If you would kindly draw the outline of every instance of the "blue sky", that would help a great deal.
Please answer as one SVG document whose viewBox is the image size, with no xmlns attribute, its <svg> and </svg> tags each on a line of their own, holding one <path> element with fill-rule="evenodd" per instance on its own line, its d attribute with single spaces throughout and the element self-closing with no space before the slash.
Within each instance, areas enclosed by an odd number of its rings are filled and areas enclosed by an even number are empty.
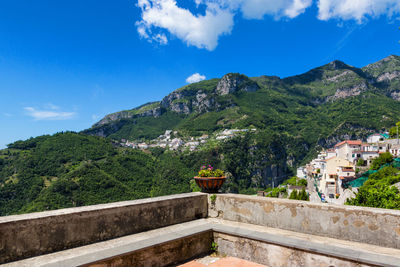
<svg viewBox="0 0 400 267">
<path fill-rule="evenodd" d="M 337 59 L 358 67 L 377 61 L 391 54 L 400 54 L 400 15 L 400 2 L 396 0 L 291 0 L 274 1 L 270 0 L 141 0 L 137 1 L 119 0 L 35 0 L 5 0 L 0 2 L 0 148 L 16 140 L 67 130 L 79 131 L 88 128 L 106 114 L 135 107 L 147 102 L 160 100 L 167 94 L 191 81 L 219 77 L 230 72 L 240 72 L 249 76 L 276 75 L 282 77 L 298 74 Z"/>
</svg>

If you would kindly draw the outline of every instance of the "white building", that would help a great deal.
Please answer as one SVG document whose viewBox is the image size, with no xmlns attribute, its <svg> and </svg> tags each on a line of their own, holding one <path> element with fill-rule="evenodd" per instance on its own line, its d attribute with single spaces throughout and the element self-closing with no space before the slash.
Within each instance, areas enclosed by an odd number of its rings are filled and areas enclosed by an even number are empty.
<svg viewBox="0 0 400 267">
<path fill-rule="evenodd" d="M 358 160 L 357 159 L 356 154 L 352 152 L 355 151 L 361 151 L 362 149 L 362 141 L 360 140 L 347 140 L 339 143 L 335 145 L 335 149 L 336 155 L 339 158 L 345 159 L 353 163 Z"/>
<path fill-rule="evenodd" d="M 302 166 L 302 167 L 297 168 L 297 171 L 296 176 L 301 179 L 306 179 L 307 177 L 307 172 L 306 167 Z"/>
<path fill-rule="evenodd" d="M 184 143 L 181 139 L 177 138 L 174 138 L 174 140 L 173 138 L 169 144 L 170 151 L 171 150 L 178 150 Z"/>
<path fill-rule="evenodd" d="M 376 134 L 373 134 L 367 137 L 367 143 L 378 143 L 384 141 L 386 138 L 387 140 L 387 135 L 378 133 L 374 133 Z"/>
<path fill-rule="evenodd" d="M 341 168 L 347 167 L 344 169 L 347 169 L 346 170 L 351 168 L 354 169 L 354 165 L 349 161 L 343 158 L 335 157 L 331 158 L 326 160 L 326 167 L 323 173 L 322 174 L 320 182 L 320 188 L 321 193 L 323 193 L 327 196 L 331 196 L 336 194 L 340 194 L 338 178 L 339 177 L 338 172 L 338 170 L 342 170 Z"/>
<path fill-rule="evenodd" d="M 390 153 L 395 157 L 399 157 L 400 155 L 400 145 L 396 144 L 393 145 L 392 144 L 389 150 Z"/>
<path fill-rule="evenodd" d="M 147 149 L 148 147 L 149 146 L 145 143 L 141 143 L 136 146 L 140 149 Z"/>
<path fill-rule="evenodd" d="M 330 149 L 326 150 L 326 159 L 333 158 L 331 157 L 336 157 L 336 153 L 335 149 Z"/>
</svg>

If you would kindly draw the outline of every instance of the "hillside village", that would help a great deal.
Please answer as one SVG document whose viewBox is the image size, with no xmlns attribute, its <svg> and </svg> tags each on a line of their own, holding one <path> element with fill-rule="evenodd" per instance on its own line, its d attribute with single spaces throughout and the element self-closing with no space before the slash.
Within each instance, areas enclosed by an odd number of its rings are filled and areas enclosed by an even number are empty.
<svg viewBox="0 0 400 267">
<path fill-rule="evenodd" d="M 257 130 L 253 128 L 251 129 L 226 129 L 211 136 L 204 134 L 198 137 L 187 137 L 185 138 L 179 135 L 178 131 L 166 130 L 164 134 L 161 135 L 157 138 L 146 142 L 136 141 L 131 141 L 124 139 L 121 140 L 120 145 L 124 147 L 127 147 L 144 150 L 149 148 L 153 148 L 158 147 L 167 149 L 172 150 L 180 150 L 178 151 L 186 150 L 193 151 L 197 150 L 200 145 L 207 143 L 207 141 L 214 139 L 214 140 L 219 141 L 229 139 L 234 137 L 241 133 L 250 132 L 248 131 L 254 132 Z"/>
<path fill-rule="evenodd" d="M 377 133 L 369 136 L 365 143 L 361 140 L 346 140 L 338 143 L 331 149 L 325 150 L 319 153 L 317 157 L 308 164 L 297 169 L 297 177 L 303 179 L 309 179 L 307 180 L 315 185 L 308 188 L 308 194 L 317 193 L 320 198 L 310 198 L 310 200 L 334 203 L 337 204 L 342 204 L 350 197 L 354 197 L 354 193 L 357 192 L 357 188 L 349 186 L 354 181 L 364 172 L 368 170 L 374 158 L 378 157 L 381 153 L 388 152 L 394 157 L 400 156 L 400 145 L 398 139 L 389 139 L 388 133 Z"/>
<path fill-rule="evenodd" d="M 352 182 L 359 178 L 361 174 L 368 170 L 374 158 L 378 157 L 380 153 L 388 152 L 395 157 L 400 157 L 400 143 L 398 139 L 389 139 L 389 133 L 376 133 L 369 136 L 365 142 L 361 140 L 347 140 L 337 143 L 333 148 L 321 151 L 318 156 L 305 166 L 297 168 L 296 176 L 298 180 L 304 179 L 308 180 L 308 187 L 288 184 L 280 185 L 281 188 L 285 188 L 287 196 L 295 190 L 299 192 L 304 188 L 309 196 L 310 201 L 315 202 L 327 202 L 337 204 L 344 204 L 348 198 L 353 197 L 358 190 L 357 186 L 349 186 Z M 225 129 L 211 136 L 206 134 L 196 137 L 185 137 L 180 136 L 178 131 L 166 130 L 165 133 L 154 139 L 146 142 L 142 141 L 131 141 L 122 139 L 120 145 L 126 147 L 143 150 L 157 147 L 171 150 L 180 151 L 188 150 L 193 151 L 198 150 L 201 146 L 213 140 L 218 141 L 226 140 L 234 137 L 246 132 L 254 132 L 257 130 L 253 128 L 251 129 Z"/>
</svg>

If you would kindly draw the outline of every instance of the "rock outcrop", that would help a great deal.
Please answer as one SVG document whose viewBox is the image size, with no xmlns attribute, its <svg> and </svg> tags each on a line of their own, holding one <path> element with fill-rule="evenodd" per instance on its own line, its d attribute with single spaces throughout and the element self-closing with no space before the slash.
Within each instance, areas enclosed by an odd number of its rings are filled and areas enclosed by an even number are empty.
<svg viewBox="0 0 400 267">
<path fill-rule="evenodd" d="M 377 81 L 379 82 L 386 81 L 390 81 L 397 78 L 400 78 L 400 71 L 394 71 L 392 72 L 387 72 L 382 74 L 377 77 Z"/>
<path fill-rule="evenodd" d="M 393 99 L 399 101 L 400 101 L 400 91 L 398 90 L 391 92 L 389 96 Z"/>
<path fill-rule="evenodd" d="M 235 73 L 230 73 L 222 77 L 217 86 L 216 93 L 219 95 L 224 95 L 237 92 L 237 91 L 254 92 L 260 89 L 257 83 L 253 81 L 252 81 L 246 76 L 241 74 Z"/>
<path fill-rule="evenodd" d="M 217 105 L 215 100 L 212 94 L 207 94 L 201 90 L 179 90 L 181 91 L 176 91 L 170 94 L 164 98 L 161 102 L 162 107 L 173 111 L 178 113 L 185 114 L 189 114 L 193 112 L 197 112 L 201 113 L 209 111 L 215 109 Z"/>
<path fill-rule="evenodd" d="M 155 103 L 149 103 L 151 104 L 146 104 L 138 108 L 131 110 L 118 112 L 107 115 L 102 119 L 100 121 L 93 125 L 93 127 L 96 127 L 104 125 L 113 122 L 123 119 L 128 119 L 142 117 L 158 117 L 162 115 L 163 111 L 161 107 Z M 155 107 L 150 108 L 146 108 L 151 105 Z"/>
<path fill-rule="evenodd" d="M 361 95 L 360 94 L 363 92 L 365 92 L 368 88 L 368 86 L 366 82 L 363 82 L 361 83 L 351 87 L 343 88 L 338 89 L 333 96 L 331 96 L 327 97 L 327 101 L 333 101 L 338 99 Z"/>
<path fill-rule="evenodd" d="M 192 110 L 191 105 L 189 98 L 191 98 L 196 95 L 197 92 L 193 90 L 178 90 L 171 93 L 165 97 L 163 99 L 161 102 L 161 106 L 164 108 L 169 109 L 175 112 L 180 113 L 187 114 L 191 113 Z"/>
</svg>

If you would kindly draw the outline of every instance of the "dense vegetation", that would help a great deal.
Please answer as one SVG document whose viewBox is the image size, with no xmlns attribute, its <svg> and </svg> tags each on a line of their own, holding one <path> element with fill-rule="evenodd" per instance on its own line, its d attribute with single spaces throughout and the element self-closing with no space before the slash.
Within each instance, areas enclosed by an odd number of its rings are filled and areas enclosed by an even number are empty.
<svg viewBox="0 0 400 267">
<path fill-rule="evenodd" d="M 368 180 L 360 188 L 355 198 L 348 200 L 346 204 L 351 205 L 374 207 L 379 208 L 396 209 L 400 209 L 400 195 L 398 187 L 392 185 L 400 182 L 400 164 L 390 164 L 393 159 L 392 157 L 386 153 L 382 153 L 379 158 L 375 159 L 373 163 L 374 169 L 379 169 L 378 171 L 368 176 Z"/>
<path fill-rule="evenodd" d="M 307 184 L 307 180 L 305 179 L 301 179 L 295 176 L 292 177 L 284 181 L 279 187 L 273 188 L 267 188 L 265 191 L 267 196 L 269 197 L 280 198 L 287 198 L 295 200 L 303 200 L 307 201 L 309 200 L 309 196 L 306 191 Z M 303 188 L 299 191 L 296 189 L 292 190 L 292 191 L 289 196 L 288 193 L 288 186 L 299 186 Z"/>
<path fill-rule="evenodd" d="M 293 190 L 289 197 L 289 199 L 296 200 L 298 200 L 309 201 L 309 197 L 304 188 L 301 191 Z"/>
<path fill-rule="evenodd" d="M 56 134 L 52 136 L 42 136 L 24 141 L 18 141 L 9 145 L 9 149 L 0 150 L 0 215 L 5 215 L 80 206 L 126 200 L 180 193 L 198 190 L 191 182 L 192 178 L 197 174 L 202 165 L 210 164 L 216 168 L 225 169 L 228 181 L 223 189 L 229 192 L 251 194 L 256 193 L 257 189 L 266 187 L 259 170 L 263 164 L 272 164 L 283 160 L 277 156 L 285 158 L 284 155 L 273 153 L 281 144 L 278 137 L 267 135 L 263 138 L 247 134 L 214 146 L 208 146 L 198 151 L 181 153 L 160 149 L 152 149 L 146 152 L 117 146 L 108 139 L 70 132 Z"/>
<path fill-rule="evenodd" d="M 68 132 L 49 136 L 44 136 L 14 143 L 7 149 L 1 151 L 0 158 L 0 215 L 29 212 L 126 200 L 191 191 L 187 175 L 188 171 L 176 157 L 166 156 L 157 159 L 152 155 L 136 150 L 117 148 L 107 139 Z"/>
<path fill-rule="evenodd" d="M 344 138 L 364 138 L 371 133 L 392 127 L 400 116 L 400 102 L 389 96 L 393 90 L 392 85 L 400 79 L 396 78 L 389 81 L 378 82 L 374 80 L 387 72 L 400 70 L 400 59 L 396 55 L 390 57 L 361 69 L 356 68 L 339 61 L 333 62 L 300 75 L 283 79 L 278 77 L 264 76 L 251 78 L 252 82 L 256 82 L 260 89 L 255 92 L 248 92 L 240 91 L 222 96 L 214 93 L 220 79 L 214 79 L 185 86 L 175 91 L 175 93 L 181 92 L 183 97 L 173 101 L 192 103 L 188 106 L 193 108 L 195 95 L 198 90 L 207 94 L 207 99 L 211 98 L 218 104 L 204 112 L 193 111 L 188 114 L 177 114 L 168 110 L 159 117 L 142 117 L 126 120 L 119 120 L 96 128 L 85 130 L 89 134 L 100 134 L 116 140 L 125 139 L 131 140 L 152 139 L 162 134 L 168 129 L 177 130 L 181 136 L 198 136 L 204 134 L 210 134 L 229 128 L 234 129 L 254 128 L 272 133 L 281 135 L 285 140 L 285 148 L 293 166 L 303 164 L 312 158 L 319 149 L 332 146 L 335 142 Z"/>
<path fill-rule="evenodd" d="M 215 91 L 220 78 L 188 85 L 174 92 L 183 96 L 171 102 L 194 108 L 199 91 L 214 104 L 202 111 L 193 109 L 188 113 L 178 113 L 165 108 L 161 102 L 149 103 L 135 109 L 112 114 L 107 122 L 86 130 L 79 134 L 70 132 L 43 136 L 15 142 L 0 152 L 0 215 L 37 211 L 156 196 L 198 190 L 191 180 L 202 165 L 209 164 L 226 172 L 227 180 L 223 191 L 248 194 L 271 187 L 271 196 L 287 195 L 286 189 L 277 187 L 282 181 L 292 176 L 296 167 L 309 161 L 323 147 L 330 147 L 343 138 L 364 138 L 371 133 L 392 127 L 400 116 L 400 102 L 396 100 L 396 86 L 400 79 L 382 80 L 378 83 L 378 78 L 387 73 L 400 70 L 400 57 L 393 56 L 361 69 L 355 68 L 338 61 L 333 62 L 300 75 L 283 79 L 278 77 L 264 76 L 249 79 L 241 75 L 247 84 L 256 83 L 260 89 L 253 93 L 240 90 L 224 95 L 217 95 Z M 256 129 L 224 142 L 210 141 L 195 152 L 174 152 L 161 149 L 151 149 L 144 152 L 117 146 L 121 139 L 136 140 L 151 140 L 162 134 L 168 129 L 178 131 L 180 137 L 198 136 L 204 134 L 212 135 L 218 131 L 229 129 Z M 396 180 L 394 172 L 380 170 L 378 175 L 363 186 L 353 204 L 370 205 L 376 190 L 388 195 L 375 205 L 382 207 L 397 207 L 396 192 L 389 185 Z M 155 108 L 161 110 L 156 116 L 142 114 Z M 292 198 L 305 199 L 304 192 L 293 193 Z M 376 168 L 389 161 L 383 159 L 372 165 Z M 108 138 L 101 138 L 89 135 L 100 135 Z"/>
</svg>

